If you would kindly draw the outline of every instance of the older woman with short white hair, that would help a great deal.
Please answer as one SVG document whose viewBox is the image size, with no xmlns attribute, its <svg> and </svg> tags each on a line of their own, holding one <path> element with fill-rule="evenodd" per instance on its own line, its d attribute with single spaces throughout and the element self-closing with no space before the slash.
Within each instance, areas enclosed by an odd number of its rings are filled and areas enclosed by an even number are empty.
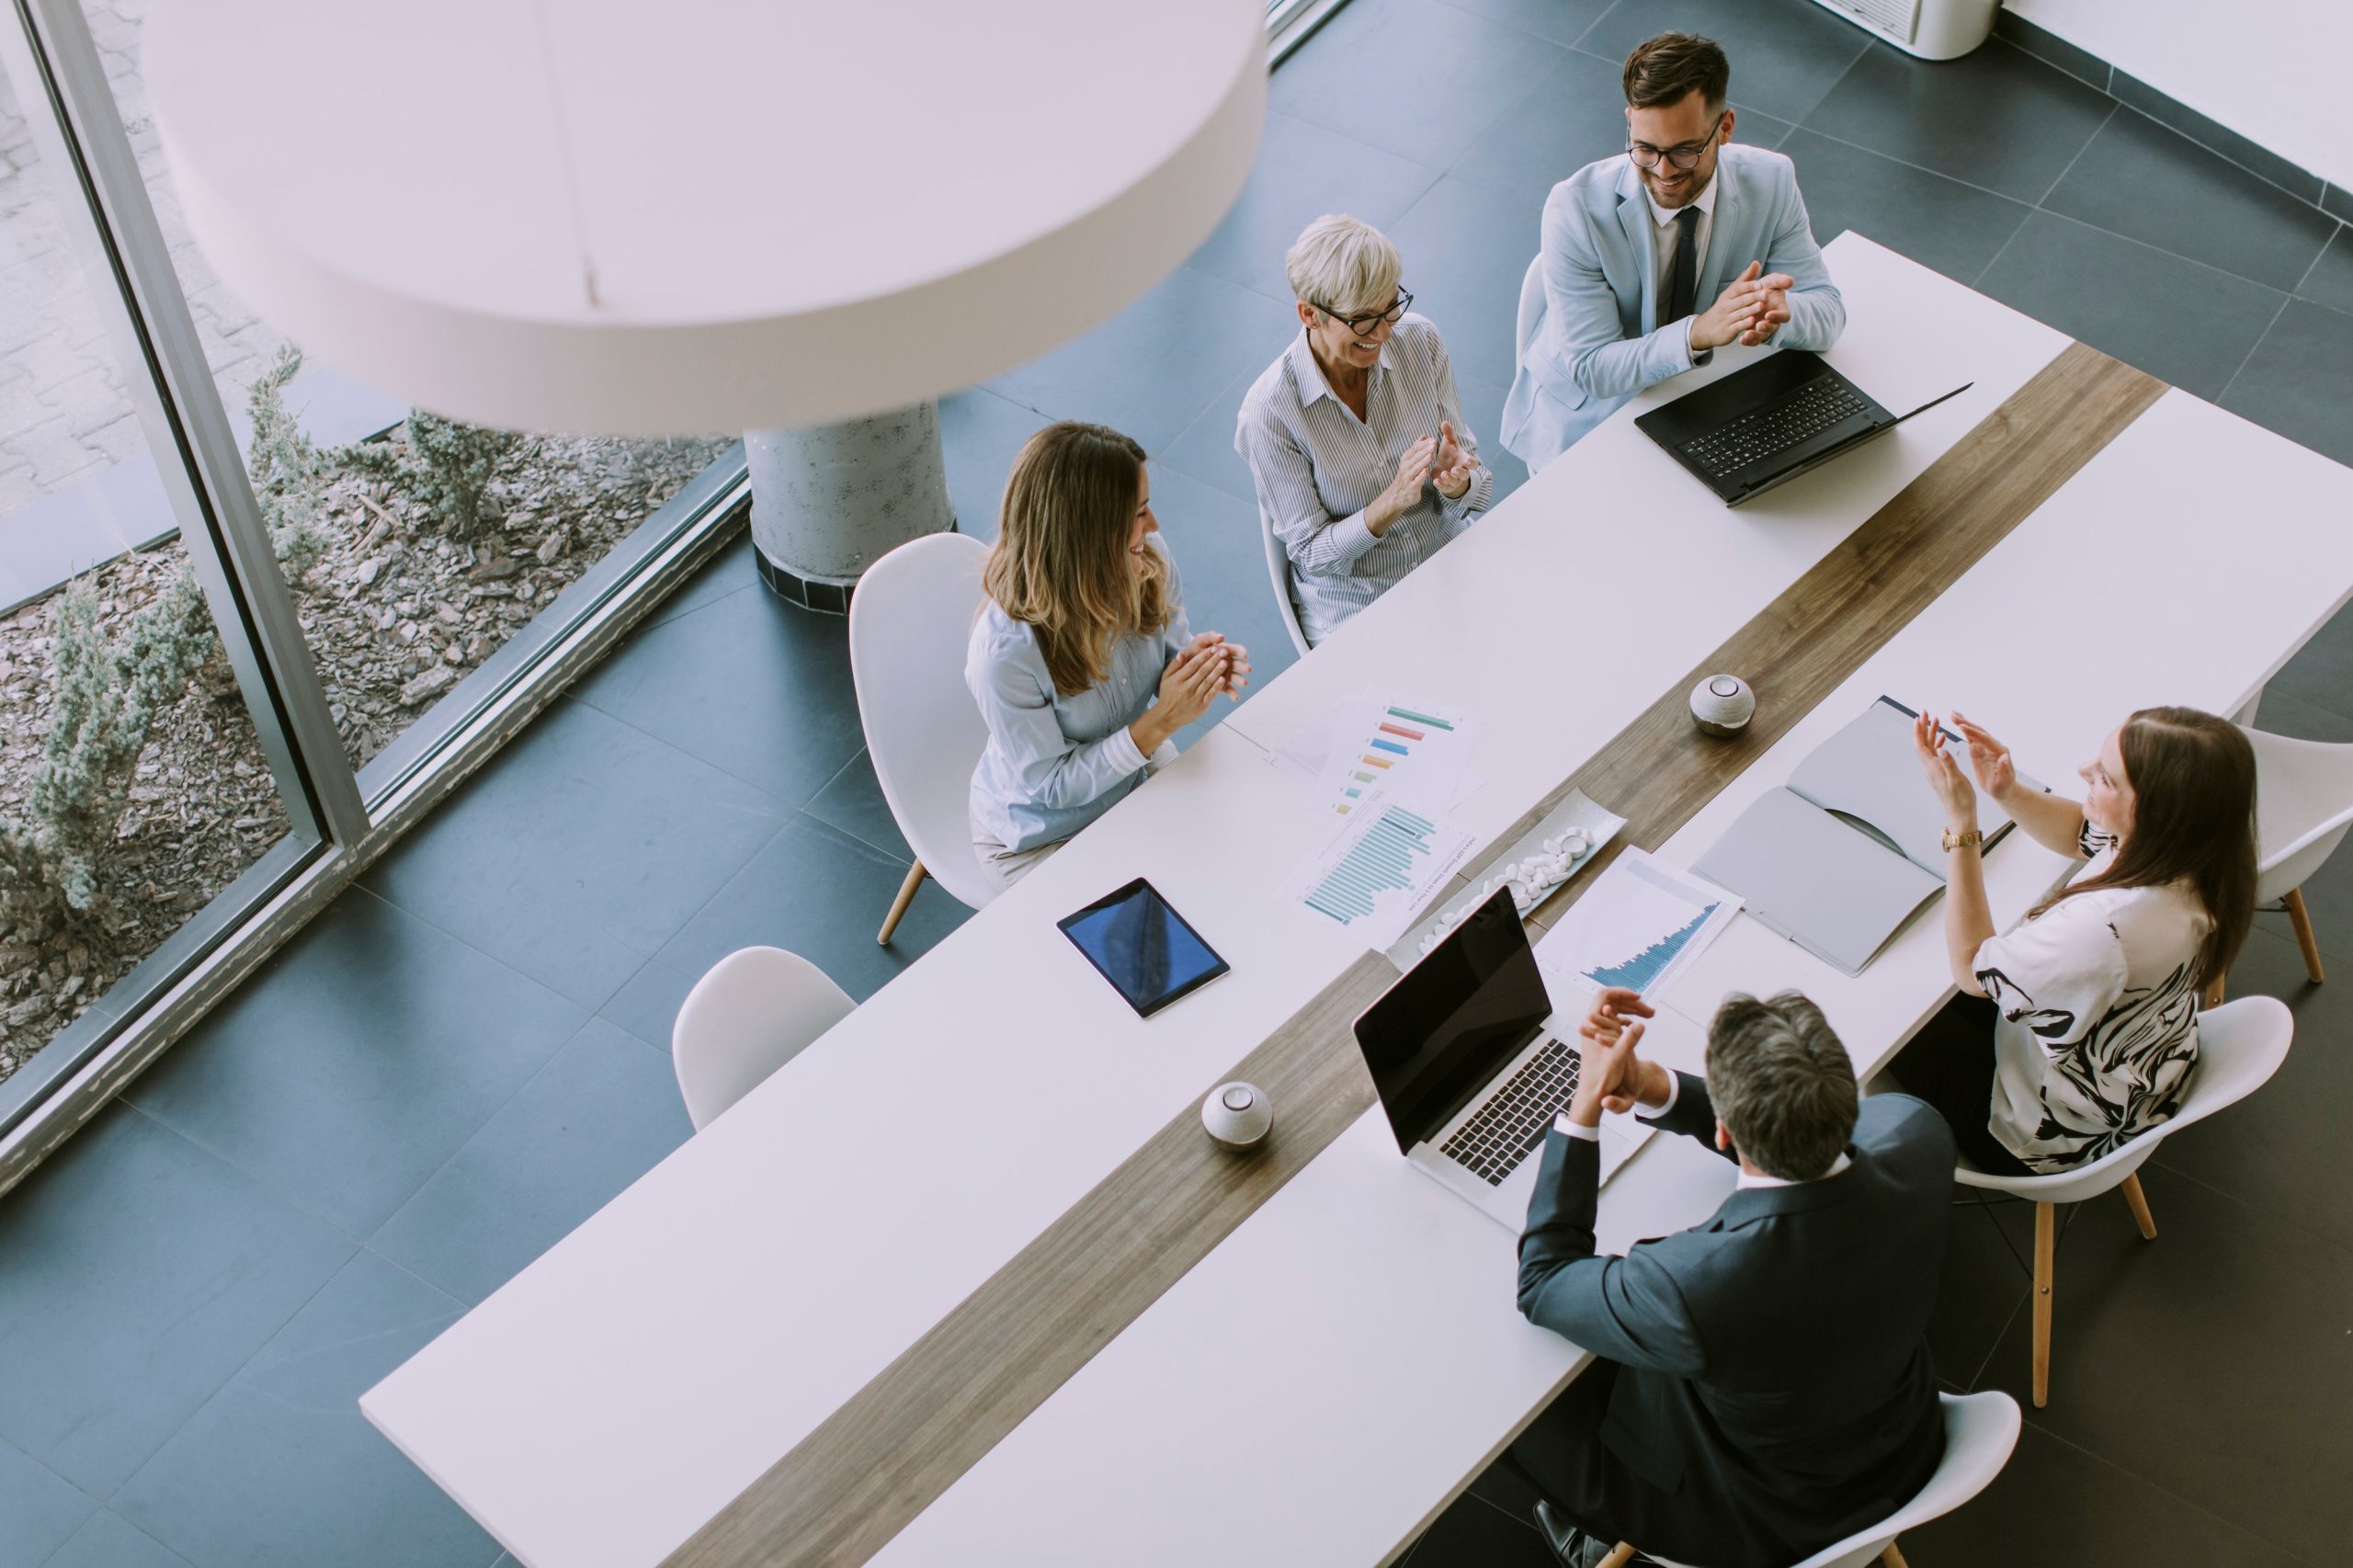
<svg viewBox="0 0 2353 1568">
<path fill-rule="evenodd" d="M 1379 231 L 1351 217 L 1326 215 L 1308 226 L 1285 258 L 1302 331 L 1251 387 L 1240 409 L 1235 446 L 1251 469 L 1262 515 L 1289 558 L 1291 597 L 1306 641 L 1317 643 L 1461 532 L 1488 505 L 1493 478 L 1463 421 L 1448 353 L 1435 325 L 1409 311 L 1398 251 Z"/>
</svg>

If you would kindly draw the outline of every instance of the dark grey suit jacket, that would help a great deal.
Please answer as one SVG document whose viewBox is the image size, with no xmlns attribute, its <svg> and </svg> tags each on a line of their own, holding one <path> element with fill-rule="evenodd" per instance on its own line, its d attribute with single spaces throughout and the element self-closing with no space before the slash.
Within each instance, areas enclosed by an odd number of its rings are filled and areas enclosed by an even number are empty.
<svg viewBox="0 0 2353 1568">
<path fill-rule="evenodd" d="M 1921 1488 L 1942 1456 L 1943 1432 L 1926 1329 L 1938 1292 L 1955 1157 L 1950 1131 L 1933 1108 L 1904 1095 L 1863 1100 L 1844 1173 L 1810 1183 L 1735 1191 L 1706 1224 L 1635 1246 L 1622 1258 L 1595 1255 L 1599 1145 L 1550 1133 L 1520 1247 L 1519 1303 L 1527 1317 L 1620 1365 L 1599 1438 L 1639 1483 L 1607 1502 L 1608 1524 L 1637 1543 L 1680 1556 L 1670 1542 L 1707 1542 L 1701 1563 L 1790 1563 L 1891 1513 Z M 1680 1074 L 1677 1102 L 1656 1125 L 1712 1142 L 1715 1117 L 1703 1080 Z"/>
</svg>

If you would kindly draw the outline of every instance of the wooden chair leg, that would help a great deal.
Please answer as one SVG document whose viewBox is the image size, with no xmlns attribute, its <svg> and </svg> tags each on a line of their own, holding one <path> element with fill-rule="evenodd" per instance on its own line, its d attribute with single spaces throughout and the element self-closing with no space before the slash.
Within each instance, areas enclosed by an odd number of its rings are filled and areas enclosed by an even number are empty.
<svg viewBox="0 0 2353 1568">
<path fill-rule="evenodd" d="M 2121 1189 L 2137 1225 L 2144 1240 L 2154 1241 L 2157 1233 L 2148 1204 L 2136 1173 L 2126 1177 L 2121 1185 Z"/>
<path fill-rule="evenodd" d="M 2305 962 L 2310 982 L 2316 984 L 2322 983 L 2325 977 L 2319 951 L 2304 900 L 2299 888 L 2286 893 L 2283 900 Z"/>
<path fill-rule="evenodd" d="M 920 884 L 927 873 L 918 859 L 911 867 L 878 935 L 878 944 L 886 945 L 890 942 L 897 926 L 911 903 Z"/>
<path fill-rule="evenodd" d="M 1881 1561 L 1885 1568 L 1909 1568 L 1895 1542 L 1891 1541 L 1882 1551 Z"/>
<path fill-rule="evenodd" d="M 2054 1203 L 2038 1202 L 2036 1206 L 2032 1353 L 2032 1397 L 2035 1407 L 2043 1408 L 2048 1402 L 2056 1226 Z"/>
<path fill-rule="evenodd" d="M 1636 1549 L 1631 1543 L 1620 1542 L 1602 1561 L 1598 1568 L 1622 1568 L 1634 1556 Z"/>
</svg>

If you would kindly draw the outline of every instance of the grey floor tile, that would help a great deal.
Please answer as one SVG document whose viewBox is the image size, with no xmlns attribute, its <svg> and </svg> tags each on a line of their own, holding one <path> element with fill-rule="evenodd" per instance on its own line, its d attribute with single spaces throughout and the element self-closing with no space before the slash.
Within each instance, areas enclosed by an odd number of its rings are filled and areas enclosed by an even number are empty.
<svg viewBox="0 0 2353 1568">
<path fill-rule="evenodd" d="M 1730 100 L 1801 125 L 1869 45 L 1869 36 L 1808 0 L 1621 0 L 1578 41 L 1581 49 L 1618 63 L 1641 41 L 1668 29 L 1694 32 L 1717 40 L 1724 48 L 1731 64 Z"/>
<path fill-rule="evenodd" d="M 1248 648 L 1253 669 L 1244 700 L 1295 661 L 1296 654 L 1282 626 L 1267 569 L 1257 506 L 1157 464 L 1153 476 L 1155 508 L 1173 557 L 1180 569 L 1189 623 L 1196 632 L 1216 631 Z M 1207 715 L 1178 733 L 1178 745 L 1186 745 L 1233 710 L 1236 705 L 1221 697 Z"/>
<path fill-rule="evenodd" d="M 2345 313 L 2353 314 L 2353 230 L 2341 225 L 2295 290 L 2299 296 Z"/>
<path fill-rule="evenodd" d="M 1160 467 L 1172 468 L 1255 506 L 1256 490 L 1248 465 L 1234 444 L 1241 403 L 1266 365 L 1243 369 L 1165 451 L 1154 455 Z"/>
<path fill-rule="evenodd" d="M 664 622 L 689 614 L 721 598 L 761 585 L 754 560 L 755 551 L 746 527 L 638 627 L 639 634 Z"/>
<path fill-rule="evenodd" d="M 749 945 L 779 946 L 812 960 L 854 997 L 864 1000 L 963 922 L 970 911 L 936 886 L 920 892 L 887 949 L 873 938 L 904 876 L 904 863 L 804 815 L 794 818 L 656 957 L 672 971 L 700 975 L 726 953 Z"/>
<path fill-rule="evenodd" d="M 0 1435 L 57 1473 L 99 1497 L 109 1494 L 209 1398 L 351 1256 L 357 1244 L 135 1109 L 119 1105 L 104 1112 L 0 1203 Z"/>
<path fill-rule="evenodd" d="M 1496 506 L 1526 482 L 1529 476 L 1523 462 L 1502 447 L 1500 429 L 1502 411 L 1508 391 L 1507 386 L 1464 375 L 1457 376 L 1457 388 L 1465 417 L 1495 479 L 1490 506 Z"/>
<path fill-rule="evenodd" d="M 2258 285 L 2074 220 L 2038 210 L 1977 281 L 1979 290 L 2131 365 L 2209 400 L 2217 399 L 2279 311 L 2282 296 Z"/>
<path fill-rule="evenodd" d="M 1929 1325 L 1928 1337 L 1940 1379 L 1961 1391 L 1973 1390 L 1985 1369 L 1988 1358 L 2016 1313 L 2028 1302 L 2032 1281 L 2021 1260 L 2031 1258 L 2032 1214 L 2026 1204 L 1979 1201 L 1972 1191 L 1956 1186 L 1949 1216 L 1947 1247 L 1937 1306 Z"/>
<path fill-rule="evenodd" d="M 685 617 L 633 636 L 573 690 L 574 699 L 763 791 L 788 811 L 803 805 L 863 744 L 848 663 L 846 617 L 810 611 L 767 592 L 730 596 Z M 699 794 L 707 788 L 690 768 L 677 775 L 680 787 Z M 751 804 L 729 799 L 722 809 L 739 815 L 751 813 Z M 648 753 L 645 759 L 659 771 L 672 767 Z"/>
<path fill-rule="evenodd" d="M 348 892 L 127 1091 L 140 1109 L 357 1238 L 366 1236 L 411 1197 L 586 1020 L 586 1009 L 361 889 Z"/>
<path fill-rule="evenodd" d="M 2276 679 L 2264 692 L 2255 727 L 2264 731 L 2298 739 L 2323 741 L 2334 744 L 2353 744 L 2353 716 L 2323 708 L 2281 687 Z"/>
<path fill-rule="evenodd" d="M 1173 442 L 1242 371 L 1267 364 L 1297 324 L 1293 305 L 1192 267 L 1181 267 L 1141 300 L 1082 337 L 989 383 L 991 390 L 1051 418 L 1082 419 L 1112 426 L 1155 453 Z"/>
<path fill-rule="evenodd" d="M 1608 9 L 1613 0 L 1444 0 L 1449 5 L 1550 41 L 1572 46 Z"/>
<path fill-rule="evenodd" d="M 2009 1463 L 1984 1493 L 1952 1514 L 1904 1534 L 1898 1544 L 1912 1568 L 2295 1568 L 2298 1560 L 2029 1421 Z"/>
<path fill-rule="evenodd" d="M 915 858 L 891 811 L 872 766 L 870 754 L 861 749 L 804 809 L 807 813 L 909 864 Z"/>
<path fill-rule="evenodd" d="M 0 1442 L 0 1568 L 38 1568 L 89 1518 L 99 1506 L 98 1501 L 7 1442 Z"/>
<path fill-rule="evenodd" d="M 1466 1492 L 1427 1528 L 1413 1549 L 1412 1568 L 1555 1568 L 1556 1560 L 1537 1529 L 1531 1514 L 1525 1518 L 1507 1514 L 1474 1493 Z"/>
<path fill-rule="evenodd" d="M 2201 146 L 2128 108 L 2113 116 L 2042 203 L 2046 208 L 2283 291 L 2291 290 L 2305 275 L 2336 225 L 2328 217 Z"/>
<path fill-rule="evenodd" d="M 692 1132 L 666 1052 L 603 1019 L 592 1019 L 374 1235 L 369 1247 L 466 1303 L 478 1303 L 675 1149 Z"/>
<path fill-rule="evenodd" d="M 2041 200 L 2114 110 L 2112 99 L 2057 68 L 2004 46 L 1984 47 L 1955 61 L 1925 62 L 1883 43 L 1872 43 L 1803 123 L 1803 128 L 2032 205 Z"/>
<path fill-rule="evenodd" d="M 1564 51 L 1560 46 L 1438 0 L 1351 0 L 1272 78 L 1268 108 L 1426 165 L 1443 168 L 1462 153 L 1506 108 L 1522 97 Z"/>
<path fill-rule="evenodd" d="M 1537 253 L 1540 206 L 1499 194 L 1450 176 L 1438 183 L 1390 230 L 1404 256 L 1407 284 L 1416 294 L 1415 311 L 1429 317 L 1442 330 L 1455 373 L 1508 386 L 1516 368 L 1515 331 L 1519 287 L 1529 261 Z"/>
<path fill-rule="evenodd" d="M 665 1053 L 671 1049 L 672 1031 L 678 1010 L 700 975 L 676 969 L 652 958 L 608 1000 L 598 1015 Z"/>
<path fill-rule="evenodd" d="M 42 1568 L 189 1568 L 186 1559 L 170 1551 L 109 1511 L 94 1515 L 56 1554 L 48 1559 Z"/>
<path fill-rule="evenodd" d="M 1796 163 L 1801 187 L 1817 242 L 1826 244 L 1840 233 L 1852 230 L 1949 277 L 1963 280 L 1975 278 L 2021 228 L 2031 207 L 1801 127 L 1781 146 Z"/>
<path fill-rule="evenodd" d="M 1289 305 L 1295 298 L 1285 271 L 1285 255 L 1307 223 L 1324 214 L 1343 213 L 1384 229 L 1439 176 L 1439 170 L 1288 115 L 1268 114 L 1258 158 L 1249 181 L 1222 222 L 1187 264 Z"/>
<path fill-rule="evenodd" d="M 331 1281 L 121 1490 L 113 1506 L 124 1517 L 200 1568 L 312 1568 L 328 1562 L 354 1568 L 484 1568 L 499 1547 L 360 1415 L 357 1399 L 460 1315 L 460 1303 L 380 1257 L 364 1251 Z"/>
<path fill-rule="evenodd" d="M 996 536 L 1006 480 L 1024 443 L 1050 419 L 984 388 L 973 388 L 941 398 L 939 414 L 944 460 L 959 531 L 987 542 Z"/>
<path fill-rule="evenodd" d="M 2353 1340 L 2347 1333 L 2346 1303 L 2353 1298 L 2353 1252 L 2264 1210 L 2245 1205 L 2159 1166 L 2142 1173 L 2159 1237 L 2144 1243 L 2116 1195 L 2083 1206 L 2058 1250 L 2050 1406 L 2035 1415 L 2037 1425 L 2255 1536 L 2313 1562 L 2338 1561 L 2353 1522 L 2353 1494 L 2341 1482 L 2353 1469 L 2353 1426 L 2341 1417 L 2353 1399 Z M 1998 1346 L 1985 1381 L 2028 1402 L 2031 1324 L 2022 1314 Z"/>
<path fill-rule="evenodd" d="M 2346 718 L 2353 718 L 2353 605 L 2347 605 L 2324 624 L 2268 683 L 2264 701 L 2269 703 L 2274 694 L 2286 694 L 2313 708 Z M 2259 710 L 2258 728 L 2273 728 Z"/>
<path fill-rule="evenodd" d="M 2259 1210 L 2353 1248 L 2353 1194 L 2342 1180 L 2342 1108 L 2353 1094 L 2353 988 L 2310 984 L 2284 920 L 2268 920 L 2249 939 L 2231 976 L 2230 995 L 2274 995 L 2289 1003 L 2295 1015 L 2296 1040 L 2277 1076 L 2247 1100 L 2165 1140 L 2152 1164 L 2199 1181 Z M 2353 952 L 2353 926 L 2336 930 L 2339 951 Z M 2163 1240 L 2164 1215 L 2156 1212 Z"/>
<path fill-rule="evenodd" d="M 2353 464 L 2353 316 L 2299 300 L 2290 301 L 2221 398 L 2223 406 L 2340 463 Z"/>
</svg>

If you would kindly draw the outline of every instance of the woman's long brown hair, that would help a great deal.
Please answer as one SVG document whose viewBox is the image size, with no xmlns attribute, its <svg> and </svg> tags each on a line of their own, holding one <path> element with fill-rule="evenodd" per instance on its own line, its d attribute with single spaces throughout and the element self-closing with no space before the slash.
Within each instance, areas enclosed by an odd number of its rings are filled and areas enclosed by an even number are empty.
<svg viewBox="0 0 2353 1568">
<path fill-rule="evenodd" d="M 1147 548 L 1141 574 L 1132 568 L 1129 547 L 1144 479 L 1145 452 L 1134 440 L 1107 426 L 1066 420 L 1037 431 L 1018 454 L 1006 483 L 998 538 L 983 567 L 983 590 L 1009 618 L 1031 626 L 1058 693 L 1075 694 L 1107 679 L 1110 647 L 1124 633 L 1157 634 L 1170 621 L 1168 568 L 1160 551 Z"/>
<path fill-rule="evenodd" d="M 2192 887 L 2213 924 L 2200 950 L 2199 987 L 2203 991 L 2226 973 L 2251 927 L 2256 880 L 2256 765 L 2251 744 L 2236 725 L 2200 710 L 2159 706 L 2135 711 L 2121 729 L 2118 744 L 2134 801 L 2132 828 L 2104 873 L 2071 885 L 2031 911 L 2032 919 L 2070 896 L 2099 889 L 2159 886 L 2184 881 Z"/>
</svg>

